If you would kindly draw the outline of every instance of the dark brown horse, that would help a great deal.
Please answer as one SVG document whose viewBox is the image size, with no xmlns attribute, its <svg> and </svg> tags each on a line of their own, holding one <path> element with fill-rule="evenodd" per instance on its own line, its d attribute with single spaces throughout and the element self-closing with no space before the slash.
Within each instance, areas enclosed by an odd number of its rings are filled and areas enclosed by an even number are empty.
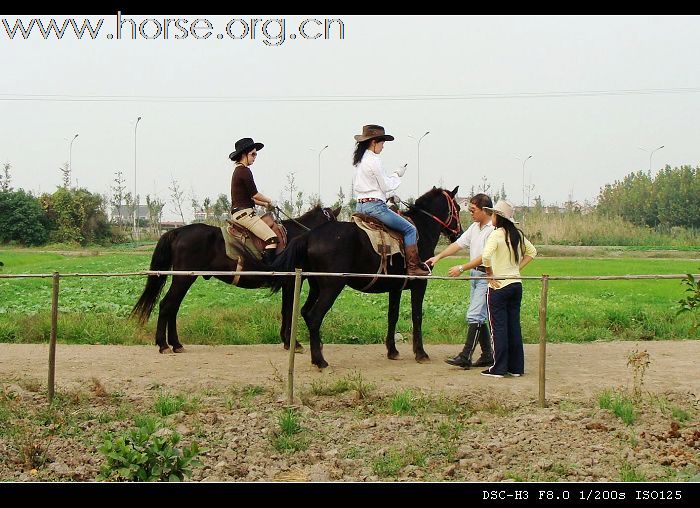
<svg viewBox="0 0 700 508">
<path fill-rule="evenodd" d="M 405 279 L 380 278 L 367 289 L 372 278 L 352 278 L 321 276 L 310 276 L 309 280 L 309 295 L 301 311 L 310 333 L 311 362 L 322 369 L 328 365 L 322 354 L 320 328 L 325 316 L 345 286 L 368 293 L 389 292 L 388 329 L 385 341 L 388 359 L 397 359 L 399 355 L 394 338 L 402 289 L 411 290 L 413 334 L 413 351 L 418 362 L 429 360 L 422 341 L 422 307 L 427 284 L 427 279 L 411 279 L 404 285 Z M 376 273 L 380 262 L 366 234 L 352 222 L 335 222 L 325 224 L 296 238 L 273 264 L 274 271 L 293 271 L 296 266 L 308 272 L 347 273 Z M 458 190 L 457 186 L 453 191 L 434 188 L 419 198 L 405 215 L 414 220 L 418 233 L 418 249 L 421 259 L 432 257 L 441 233 L 445 233 L 452 242 L 462 233 L 459 217 L 459 207 L 454 197 Z M 283 299 L 283 315 L 288 316 L 287 323 L 291 322 L 293 281 L 290 277 L 276 277 L 272 284 L 274 289 L 283 288 L 288 296 Z M 387 274 L 405 274 L 404 263 L 400 254 L 395 254 L 388 266 Z"/>
<path fill-rule="evenodd" d="M 201 223 L 196 223 L 172 230 L 162 235 L 156 246 L 151 259 L 150 271 L 236 271 L 237 262 L 226 255 L 225 246 L 221 228 Z M 161 353 L 169 352 L 169 344 L 175 352 L 183 352 L 184 348 L 178 339 L 176 319 L 182 300 L 197 278 L 197 276 L 173 276 L 171 286 L 160 303 L 155 339 Z M 341 208 L 332 210 L 318 206 L 297 219 L 282 221 L 290 241 L 302 233 L 331 221 L 335 222 Z M 130 314 L 143 324 L 148 320 L 167 280 L 167 276 L 149 275 L 143 293 Z M 237 286 L 244 288 L 254 288 L 269 287 L 272 278 L 263 276 L 241 277 Z M 284 313 L 280 334 L 283 343 L 288 350 L 290 328 Z M 232 283 L 234 277 L 227 275 L 215 275 L 214 277 L 228 284 Z M 283 300 L 293 289 L 283 289 Z M 207 280 L 213 276 L 202 276 Z"/>
</svg>

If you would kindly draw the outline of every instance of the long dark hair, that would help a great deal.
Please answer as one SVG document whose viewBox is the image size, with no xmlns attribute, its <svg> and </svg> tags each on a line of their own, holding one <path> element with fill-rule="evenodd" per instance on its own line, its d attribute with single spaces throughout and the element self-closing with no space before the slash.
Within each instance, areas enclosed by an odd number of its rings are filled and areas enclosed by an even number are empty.
<svg viewBox="0 0 700 508">
<path fill-rule="evenodd" d="M 356 144 L 355 150 L 353 156 L 353 166 L 358 165 L 361 160 L 366 150 L 368 149 L 372 139 L 371 139 L 355 143 Z"/>
<path fill-rule="evenodd" d="M 503 227 L 505 230 L 505 241 L 508 248 L 514 257 L 517 264 L 520 259 L 520 255 L 524 253 L 525 249 L 524 242 L 524 233 L 509 220 L 495 213 L 493 215 L 494 227 Z"/>
</svg>

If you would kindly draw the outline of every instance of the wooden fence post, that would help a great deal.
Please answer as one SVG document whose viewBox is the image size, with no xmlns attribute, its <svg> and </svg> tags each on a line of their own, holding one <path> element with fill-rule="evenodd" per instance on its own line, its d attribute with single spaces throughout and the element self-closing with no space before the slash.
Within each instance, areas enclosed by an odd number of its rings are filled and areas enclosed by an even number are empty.
<svg viewBox="0 0 700 508">
<path fill-rule="evenodd" d="M 53 272 L 51 319 L 51 325 L 49 349 L 49 360 L 48 385 L 48 400 L 50 404 L 53 399 L 55 391 L 55 358 L 57 329 L 58 307 L 59 285 L 59 279 L 60 277 L 58 272 Z"/>
<path fill-rule="evenodd" d="M 545 375 L 546 353 L 546 332 L 547 310 L 547 301 L 549 276 L 543 273 L 542 278 L 541 294 L 539 306 L 539 403 L 540 407 L 546 407 L 545 392 Z"/>
<path fill-rule="evenodd" d="M 299 311 L 298 312 L 301 284 L 301 269 L 297 268 L 295 271 L 295 275 L 293 303 L 291 329 L 290 332 L 289 357 L 288 378 L 287 401 L 289 405 L 293 404 L 294 365 L 295 356 L 297 327 Z"/>
</svg>

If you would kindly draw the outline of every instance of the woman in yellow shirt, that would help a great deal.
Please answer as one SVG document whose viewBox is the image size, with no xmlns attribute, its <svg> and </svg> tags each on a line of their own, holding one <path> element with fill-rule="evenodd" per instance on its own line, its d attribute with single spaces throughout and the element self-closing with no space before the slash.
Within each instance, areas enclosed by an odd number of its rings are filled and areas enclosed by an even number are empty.
<svg viewBox="0 0 700 508">
<path fill-rule="evenodd" d="M 483 209 L 492 213 L 494 230 L 487 239 L 482 256 L 482 262 L 489 277 L 508 277 L 500 280 L 490 278 L 487 299 L 494 357 L 494 364 L 482 372 L 482 375 L 501 378 L 507 375 L 518 377 L 524 374 L 524 353 L 520 321 L 520 311 L 522 296 L 522 284 L 519 271 L 537 255 L 537 251 L 521 230 L 517 228 L 512 204 L 504 200 L 499 200 L 495 207 Z"/>
</svg>

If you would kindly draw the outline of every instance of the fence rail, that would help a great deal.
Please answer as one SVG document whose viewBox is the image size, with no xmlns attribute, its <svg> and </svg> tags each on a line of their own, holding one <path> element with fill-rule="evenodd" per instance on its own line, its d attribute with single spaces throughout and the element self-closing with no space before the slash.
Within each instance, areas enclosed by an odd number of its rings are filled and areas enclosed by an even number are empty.
<svg viewBox="0 0 700 508">
<path fill-rule="evenodd" d="M 120 273 L 72 273 L 62 274 L 55 272 L 48 274 L 0 274 L 0 279 L 25 278 L 52 278 L 52 291 L 51 329 L 49 347 L 48 386 L 48 400 L 52 401 L 55 391 L 55 366 L 59 289 L 60 279 L 74 277 L 105 277 L 182 276 L 295 276 L 290 346 L 287 395 L 289 405 L 293 402 L 294 353 L 296 344 L 297 320 L 302 277 L 317 276 L 331 277 L 384 278 L 464 281 L 485 279 L 485 276 L 473 277 L 416 276 L 381 274 L 332 273 L 320 272 L 306 272 L 298 269 L 294 272 L 237 271 L 147 271 Z M 683 279 L 690 275 L 700 279 L 700 274 L 647 274 L 614 276 L 551 276 L 544 274 L 540 276 L 521 276 L 520 280 L 538 280 L 542 282 L 539 306 L 539 356 L 538 360 L 539 368 L 538 399 L 541 407 L 546 407 L 545 386 L 546 332 L 548 288 L 550 280 L 622 280 Z M 511 279 L 514 277 L 489 277 L 495 280 Z"/>
</svg>

